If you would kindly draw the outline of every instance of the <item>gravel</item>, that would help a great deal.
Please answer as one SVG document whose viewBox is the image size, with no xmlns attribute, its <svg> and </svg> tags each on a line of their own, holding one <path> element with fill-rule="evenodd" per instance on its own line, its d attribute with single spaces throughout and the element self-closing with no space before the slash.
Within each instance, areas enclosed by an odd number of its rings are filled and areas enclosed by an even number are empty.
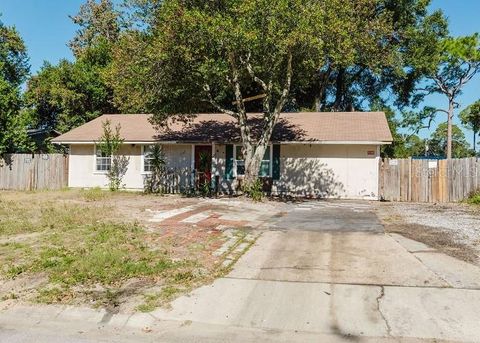
<svg viewBox="0 0 480 343">
<path fill-rule="evenodd" d="M 435 204 L 413 203 L 384 203 L 379 206 L 379 214 L 386 226 L 387 231 L 390 224 L 395 232 L 399 228 L 413 238 L 418 238 L 418 240 L 428 240 L 423 243 L 430 243 L 442 245 L 448 250 L 456 246 L 457 249 L 462 249 L 467 250 L 477 256 L 476 261 L 480 255 L 480 207 L 463 204 Z M 457 257 L 461 257 L 462 251 L 457 251 Z M 463 255 L 469 253 L 464 250 Z"/>
</svg>

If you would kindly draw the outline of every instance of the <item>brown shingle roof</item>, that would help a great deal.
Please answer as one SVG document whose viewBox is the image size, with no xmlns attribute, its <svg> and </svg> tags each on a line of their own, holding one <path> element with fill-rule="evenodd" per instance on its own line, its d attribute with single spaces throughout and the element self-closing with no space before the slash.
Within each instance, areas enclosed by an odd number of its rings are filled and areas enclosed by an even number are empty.
<svg viewBox="0 0 480 343">
<path fill-rule="evenodd" d="M 56 143 L 77 143 L 98 141 L 103 132 L 102 123 L 108 118 L 113 126 L 120 124 L 122 137 L 127 142 L 143 142 L 164 141 L 187 142 L 240 142 L 240 134 L 238 126 L 233 118 L 224 114 L 199 114 L 188 125 L 181 122 L 170 122 L 169 129 L 156 130 L 149 121 L 150 114 L 116 114 L 101 116 L 52 140 Z M 384 112 L 305 112 L 301 113 L 282 113 L 272 136 L 272 142 L 312 142 L 316 141 L 371 142 L 391 142 L 392 138 Z M 261 115 L 249 114 L 249 118 L 254 134 L 260 132 L 262 125 Z"/>
</svg>

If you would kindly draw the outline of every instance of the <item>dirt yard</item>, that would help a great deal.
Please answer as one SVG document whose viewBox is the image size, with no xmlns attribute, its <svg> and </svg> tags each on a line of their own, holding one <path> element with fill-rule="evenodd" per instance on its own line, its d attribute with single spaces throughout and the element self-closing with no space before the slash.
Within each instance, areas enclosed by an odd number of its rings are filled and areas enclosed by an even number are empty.
<svg viewBox="0 0 480 343">
<path fill-rule="evenodd" d="M 377 213 L 384 225 L 386 232 L 398 233 L 408 238 L 424 243 L 449 255 L 480 266 L 480 206 L 456 203 L 452 204 L 395 203 L 377 203 Z"/>
<path fill-rule="evenodd" d="M 85 191 L 71 190 L 51 192 L 0 192 L 0 309 L 19 302 L 30 302 L 72 304 L 88 304 L 95 307 L 102 307 L 114 312 L 152 311 L 157 306 L 167 305 L 169 301 L 193 288 L 211 281 L 229 270 L 230 265 L 253 244 L 256 237 L 251 230 L 262 223 L 262 216 L 272 213 L 271 205 L 252 206 L 248 201 L 231 201 L 209 200 L 176 196 L 157 196 L 123 192 L 114 193 L 94 189 Z"/>
</svg>

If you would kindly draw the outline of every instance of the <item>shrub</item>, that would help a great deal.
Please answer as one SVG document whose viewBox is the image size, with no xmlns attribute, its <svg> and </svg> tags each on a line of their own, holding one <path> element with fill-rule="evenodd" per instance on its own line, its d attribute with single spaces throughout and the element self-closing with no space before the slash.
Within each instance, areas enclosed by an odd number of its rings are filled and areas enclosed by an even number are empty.
<svg viewBox="0 0 480 343">
<path fill-rule="evenodd" d="M 254 183 L 244 185 L 243 190 L 246 196 L 250 198 L 254 201 L 262 201 L 263 197 L 263 184 L 262 180 L 258 179 L 253 182 Z"/>
<path fill-rule="evenodd" d="M 103 191 L 100 187 L 93 187 L 95 188 L 85 189 L 87 190 L 82 190 L 82 195 L 85 200 L 91 202 L 102 200 L 107 196 L 107 193 Z"/>
<path fill-rule="evenodd" d="M 476 205 L 480 204 L 480 190 L 478 190 L 473 192 L 472 192 L 466 200 L 466 202 L 470 204 L 474 204 Z"/>
<path fill-rule="evenodd" d="M 111 129 L 110 121 L 108 120 L 102 123 L 103 129 L 103 133 L 98 144 L 98 146 L 103 153 L 111 157 L 111 165 L 106 175 L 109 181 L 109 187 L 111 191 L 116 191 L 123 187 L 122 180 L 127 170 L 129 162 L 129 158 L 123 155 L 119 154 L 120 148 L 124 141 L 121 137 L 120 131 L 121 129 L 120 125 L 115 126 L 115 132 Z"/>
<path fill-rule="evenodd" d="M 161 144 L 156 144 L 152 146 L 150 153 L 151 160 L 150 161 L 151 171 L 150 169 L 151 174 L 146 176 L 144 184 L 144 189 L 145 193 L 162 193 L 162 185 L 164 181 L 166 172 L 166 163 Z"/>
</svg>

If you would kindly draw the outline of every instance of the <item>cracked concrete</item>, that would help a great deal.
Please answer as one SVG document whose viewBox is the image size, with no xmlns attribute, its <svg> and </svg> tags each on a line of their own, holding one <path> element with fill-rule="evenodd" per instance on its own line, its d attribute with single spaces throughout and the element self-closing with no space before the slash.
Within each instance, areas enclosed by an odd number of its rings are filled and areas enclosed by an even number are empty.
<svg viewBox="0 0 480 343">
<path fill-rule="evenodd" d="M 378 297 L 376 298 L 377 306 L 377 310 L 380 314 L 382 318 L 383 319 L 387 329 L 387 332 L 388 336 L 392 336 L 391 331 L 392 333 L 392 330 L 387 318 L 386 317 L 383 313 L 381 307 L 381 300 L 384 298 L 385 294 L 385 288 L 384 286 L 380 286 L 380 293 Z"/>
</svg>

